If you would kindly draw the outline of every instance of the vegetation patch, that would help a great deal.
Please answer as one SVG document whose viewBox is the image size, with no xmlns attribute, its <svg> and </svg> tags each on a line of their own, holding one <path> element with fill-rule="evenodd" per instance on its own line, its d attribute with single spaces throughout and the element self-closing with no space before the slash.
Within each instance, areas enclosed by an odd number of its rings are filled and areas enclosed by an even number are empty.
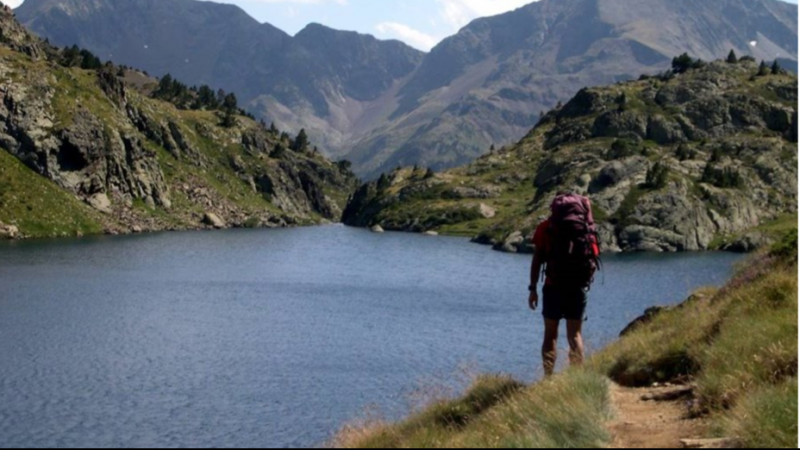
<svg viewBox="0 0 800 450">
<path fill-rule="evenodd" d="M 102 220 L 99 214 L 70 194 L 34 172 L 5 150 L 0 149 L 0 222 L 18 227 L 23 236 L 34 238 L 85 235 L 102 233 Z"/>
</svg>

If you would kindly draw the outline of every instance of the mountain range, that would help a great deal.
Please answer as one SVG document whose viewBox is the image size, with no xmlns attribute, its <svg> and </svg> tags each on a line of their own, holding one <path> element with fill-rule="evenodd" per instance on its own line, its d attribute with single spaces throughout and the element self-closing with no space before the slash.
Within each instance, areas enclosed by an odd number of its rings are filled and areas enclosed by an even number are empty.
<svg viewBox="0 0 800 450">
<path fill-rule="evenodd" d="M 369 179 L 402 165 L 419 165 L 439 170 L 462 165 L 489 151 L 490 147 L 516 142 L 538 122 L 542 113 L 586 86 L 604 85 L 666 70 L 674 56 L 685 52 L 709 60 L 725 56 L 731 50 L 763 60 L 780 60 L 797 64 L 797 6 L 774 0 L 543 0 L 499 16 L 477 19 L 425 54 L 397 41 L 380 41 L 371 36 L 335 30 L 313 23 L 293 37 L 269 24 L 260 23 L 235 6 L 188 0 L 26 0 L 15 13 L 26 26 L 60 46 L 79 44 L 105 59 L 145 69 L 157 77 L 168 73 L 190 84 L 207 84 L 236 92 L 251 112 L 293 132 L 305 127 L 314 141 L 330 156 L 351 159 L 358 174 Z"/>
</svg>

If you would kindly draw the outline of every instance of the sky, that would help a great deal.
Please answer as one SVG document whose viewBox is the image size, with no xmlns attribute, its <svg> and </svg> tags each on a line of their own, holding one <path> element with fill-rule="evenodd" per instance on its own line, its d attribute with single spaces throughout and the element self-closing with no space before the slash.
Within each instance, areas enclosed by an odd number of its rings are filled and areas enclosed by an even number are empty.
<svg viewBox="0 0 800 450">
<path fill-rule="evenodd" d="M 336 29 L 356 31 L 373 35 L 381 39 L 397 39 L 426 52 L 446 37 L 454 34 L 462 27 L 476 18 L 500 14 L 523 6 L 534 0 L 212 0 L 217 2 L 237 4 L 260 22 L 267 22 L 293 35 L 314 21 Z M 1 0 L 13 7 L 18 6 L 24 0 Z M 799 0 L 784 0 L 797 4 Z"/>
</svg>

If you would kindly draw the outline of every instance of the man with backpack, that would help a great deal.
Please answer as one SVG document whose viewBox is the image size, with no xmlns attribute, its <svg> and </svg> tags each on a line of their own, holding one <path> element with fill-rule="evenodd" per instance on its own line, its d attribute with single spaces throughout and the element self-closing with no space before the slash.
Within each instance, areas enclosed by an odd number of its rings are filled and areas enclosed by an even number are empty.
<svg viewBox="0 0 800 450">
<path fill-rule="evenodd" d="M 600 263 L 600 249 L 590 199 L 575 194 L 559 193 L 552 204 L 550 217 L 538 226 L 533 238 L 535 250 L 531 273 L 529 305 L 534 312 L 539 306 L 537 287 L 540 278 L 544 275 L 544 283 L 542 299 L 545 324 L 545 337 L 542 352 L 545 373 L 549 378 L 554 372 L 557 360 L 557 345 L 560 321 L 566 319 L 571 365 L 583 364 L 584 354 L 582 331 L 587 303 L 588 292 Z"/>
</svg>

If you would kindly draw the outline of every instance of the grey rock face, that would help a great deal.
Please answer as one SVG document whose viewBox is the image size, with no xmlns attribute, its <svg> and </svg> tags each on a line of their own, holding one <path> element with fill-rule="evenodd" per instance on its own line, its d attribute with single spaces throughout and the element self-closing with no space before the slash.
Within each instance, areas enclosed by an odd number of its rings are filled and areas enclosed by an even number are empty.
<svg viewBox="0 0 800 450">
<path fill-rule="evenodd" d="M 132 134 L 122 134 L 116 129 L 108 129 L 89 109 L 81 109 L 72 117 L 69 125 L 57 133 L 50 132 L 55 122 L 52 104 L 54 95 L 53 80 L 46 74 L 40 74 L 38 78 L 30 77 L 27 83 L 13 83 L 0 87 L 0 132 L 2 144 L 35 171 L 51 179 L 61 186 L 88 200 L 101 194 L 110 199 L 139 199 L 161 205 L 169 203 L 169 191 L 155 155 L 144 148 L 140 140 Z M 0 73 L 10 70 L 0 62 Z"/>
</svg>

